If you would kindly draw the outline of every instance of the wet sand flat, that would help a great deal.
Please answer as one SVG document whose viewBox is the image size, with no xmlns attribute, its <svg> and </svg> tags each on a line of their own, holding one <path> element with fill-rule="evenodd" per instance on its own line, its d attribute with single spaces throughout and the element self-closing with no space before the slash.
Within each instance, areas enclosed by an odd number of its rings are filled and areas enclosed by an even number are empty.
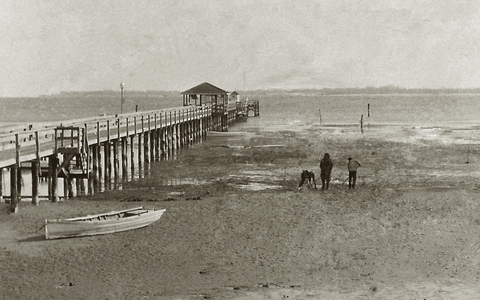
<svg viewBox="0 0 480 300">
<path fill-rule="evenodd" d="M 23 201 L 18 215 L 8 215 L 8 204 L 2 204 L 0 219 L 0 259 L 2 263 L 0 293 L 5 299 L 275 299 L 285 298 L 294 299 L 474 299 L 478 295 L 480 228 L 478 149 L 456 142 L 455 131 L 446 129 L 433 139 L 420 138 L 422 129 L 382 127 L 366 129 L 363 136 L 355 126 L 341 128 L 308 124 L 263 130 L 252 120 L 234 130 L 247 133 L 240 139 L 213 139 L 178 153 L 176 160 L 159 162 L 146 170 L 147 177 L 123 184 L 123 190 L 112 190 L 87 198 L 78 198 L 57 203 L 42 201 L 37 208 Z M 160 220 L 145 228 L 108 235 L 45 241 L 42 227 L 44 218 L 64 218 L 141 206 L 167 209 Z M 327 151 L 334 161 L 331 190 L 297 189 L 301 169 L 309 169 L 319 174 L 318 163 Z M 349 190 L 346 182 L 346 159 L 350 156 L 361 161 L 356 190 Z M 413 139 L 390 139 L 391 135 L 408 136 Z"/>
</svg>

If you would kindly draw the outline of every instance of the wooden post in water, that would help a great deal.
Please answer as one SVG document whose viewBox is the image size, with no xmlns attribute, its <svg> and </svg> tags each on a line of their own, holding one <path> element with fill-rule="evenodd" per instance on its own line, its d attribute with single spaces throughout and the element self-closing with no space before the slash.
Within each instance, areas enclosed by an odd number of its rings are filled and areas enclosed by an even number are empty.
<svg viewBox="0 0 480 300">
<path fill-rule="evenodd" d="M 368 117 L 370 117 L 370 103 L 368 103 Z"/>
<path fill-rule="evenodd" d="M 361 116 L 360 123 L 361 133 L 363 134 L 364 133 L 363 126 L 364 128 L 363 114 Z"/>
</svg>

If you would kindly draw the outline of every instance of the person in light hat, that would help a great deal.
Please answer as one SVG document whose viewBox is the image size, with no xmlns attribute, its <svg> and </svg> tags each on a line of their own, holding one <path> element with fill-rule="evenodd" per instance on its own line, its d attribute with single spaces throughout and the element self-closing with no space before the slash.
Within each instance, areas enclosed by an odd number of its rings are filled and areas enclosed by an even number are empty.
<svg viewBox="0 0 480 300">
<path fill-rule="evenodd" d="M 355 189 L 356 177 L 358 167 L 362 166 L 361 165 L 361 163 L 356 160 L 353 160 L 350 156 L 348 159 L 349 183 L 349 189 Z"/>
</svg>

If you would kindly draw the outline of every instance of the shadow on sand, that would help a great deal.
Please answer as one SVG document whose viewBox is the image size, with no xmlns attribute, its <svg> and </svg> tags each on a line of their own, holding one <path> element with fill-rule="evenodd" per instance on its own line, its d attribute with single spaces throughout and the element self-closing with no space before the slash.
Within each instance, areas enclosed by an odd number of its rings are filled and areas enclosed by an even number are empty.
<svg viewBox="0 0 480 300">
<path fill-rule="evenodd" d="M 23 239 L 18 240 L 17 242 L 21 243 L 28 242 L 33 242 L 46 241 L 45 235 L 37 235 L 39 236 L 34 236 Z"/>
</svg>

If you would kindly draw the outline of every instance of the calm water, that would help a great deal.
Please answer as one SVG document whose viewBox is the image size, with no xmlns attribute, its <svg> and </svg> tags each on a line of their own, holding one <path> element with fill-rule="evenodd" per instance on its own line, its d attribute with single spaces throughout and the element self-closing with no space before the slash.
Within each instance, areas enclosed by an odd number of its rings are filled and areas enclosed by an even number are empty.
<svg viewBox="0 0 480 300">
<path fill-rule="evenodd" d="M 149 111 L 182 106 L 182 98 L 180 94 L 176 97 L 169 94 L 166 96 L 146 96 L 127 97 L 122 107 L 121 102 L 119 97 L 110 96 L 82 97 L 68 97 L 62 98 L 58 97 L 32 98 L 0 98 L 0 121 L 2 124 L 9 123 L 19 123 L 40 122 L 60 121 L 86 118 L 101 115 L 113 115 L 123 113 L 135 112 L 136 108 L 139 111 Z"/>
<path fill-rule="evenodd" d="M 351 95 L 347 96 L 281 96 L 262 98 L 260 104 L 260 113 L 262 117 L 271 121 L 282 122 L 292 122 L 301 120 L 316 123 L 320 123 L 320 114 L 323 124 L 358 124 L 362 114 L 364 116 L 364 120 L 374 124 L 403 124 L 427 126 L 468 126 L 480 124 L 480 95 Z M 370 116 L 368 119 L 368 104 L 370 104 Z"/>
<path fill-rule="evenodd" d="M 480 95 L 361 95 L 309 96 L 274 93 L 256 97 L 252 91 L 249 98 L 256 98 L 260 100 L 260 114 L 267 121 L 272 119 L 291 121 L 301 119 L 318 122 L 321 114 L 323 123 L 328 124 L 344 124 L 353 123 L 357 124 L 362 114 L 367 118 L 367 107 L 370 102 L 370 121 L 379 123 L 392 124 L 427 124 L 431 125 L 452 124 L 476 125 L 479 121 L 480 109 Z M 119 97 L 105 96 L 102 97 L 32 98 L 0 98 L 0 123 L 20 123 L 58 121 L 85 118 L 104 114 L 113 115 L 120 113 L 121 107 Z M 163 97 L 157 96 L 144 96 L 128 97 L 123 106 L 123 113 L 134 112 L 136 107 L 141 111 L 156 110 L 165 108 L 178 107 L 182 105 L 182 98 L 180 94 L 170 93 Z"/>
</svg>

